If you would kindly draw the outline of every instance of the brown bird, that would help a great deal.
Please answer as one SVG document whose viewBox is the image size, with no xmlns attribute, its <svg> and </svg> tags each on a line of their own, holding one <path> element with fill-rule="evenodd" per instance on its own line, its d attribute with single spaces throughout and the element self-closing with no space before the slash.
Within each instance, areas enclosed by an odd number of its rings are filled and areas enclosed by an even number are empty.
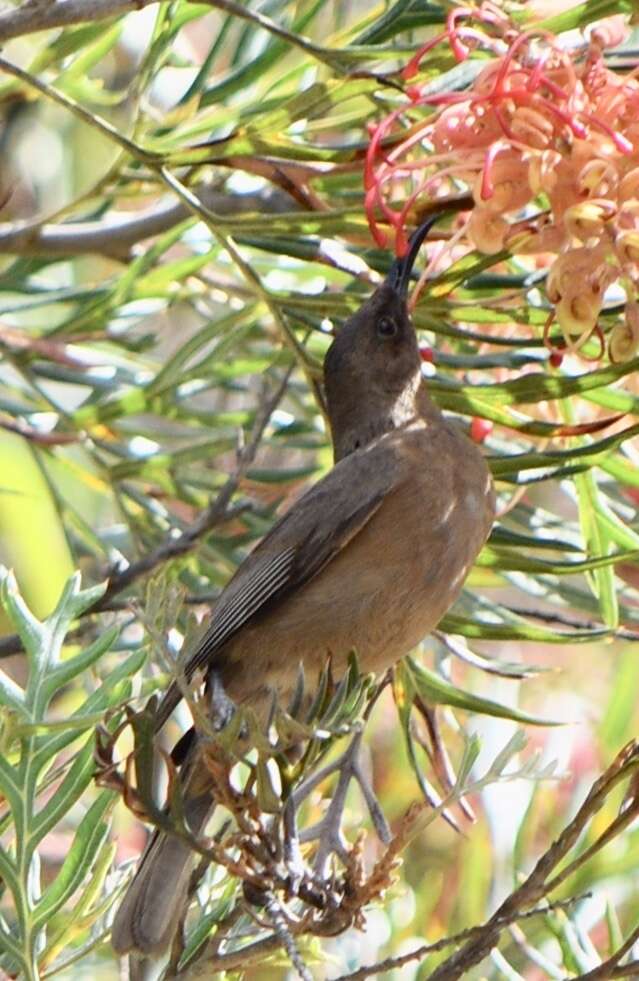
<svg viewBox="0 0 639 981">
<path fill-rule="evenodd" d="M 456 599 L 467 574 L 490 531 L 495 512 L 491 477 L 479 449 L 431 401 L 423 378 L 416 335 L 407 308 L 407 290 L 417 252 L 435 219 L 431 218 L 414 234 L 406 257 L 395 262 L 386 280 L 339 331 L 325 358 L 324 381 L 336 466 L 292 506 L 244 561 L 220 596 L 207 632 L 185 668 L 188 679 L 199 669 L 207 673 L 209 690 L 221 690 L 236 704 L 266 709 L 275 691 L 283 705 L 294 691 L 300 661 L 309 679 L 324 669 L 328 655 L 337 676 L 345 667 L 349 651 L 356 650 L 363 671 L 381 673 L 416 646 L 435 626 Z M 193 856 L 185 842 L 156 830 L 116 915 L 112 933 L 113 946 L 119 953 L 157 954 L 170 944 L 185 902 Z M 201 831 L 214 804 L 195 738 L 191 738 L 181 770 L 186 817 L 194 833 Z M 165 723 L 182 696 L 178 684 L 172 683 L 158 709 L 156 730 Z"/>
</svg>

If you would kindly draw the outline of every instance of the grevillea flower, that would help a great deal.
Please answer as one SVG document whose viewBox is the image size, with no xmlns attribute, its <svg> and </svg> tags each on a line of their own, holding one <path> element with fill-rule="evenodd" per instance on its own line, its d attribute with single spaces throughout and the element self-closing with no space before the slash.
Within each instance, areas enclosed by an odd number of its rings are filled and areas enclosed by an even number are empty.
<svg viewBox="0 0 639 981">
<path fill-rule="evenodd" d="M 639 304 L 631 303 L 626 306 L 624 321 L 616 324 L 611 331 L 609 342 L 609 351 L 611 362 L 618 363 L 630 360 L 639 352 Z"/>
<path fill-rule="evenodd" d="M 604 49 L 623 40 L 627 33 L 626 19 L 617 16 L 591 25 L 581 46 L 568 48 L 547 30 L 522 30 L 497 6 L 486 2 L 477 7 L 457 7 L 448 14 L 445 31 L 428 41 L 403 69 L 402 78 L 411 81 L 406 100 L 374 128 L 366 160 L 366 207 L 371 231 L 378 244 L 386 245 L 391 231 L 398 256 L 405 251 L 410 226 L 428 203 L 468 189 L 476 202 L 455 242 L 486 253 L 548 254 L 547 297 L 554 306 L 544 337 L 555 320 L 560 325 L 566 350 L 579 350 L 594 333 L 604 342 L 598 323 L 606 289 L 616 282 L 624 289 L 630 311 L 639 292 L 639 77 L 639 70 L 622 74 L 606 66 Z M 467 91 L 431 92 L 427 83 L 415 82 L 427 53 L 446 45 L 457 62 L 465 61 L 473 50 L 481 49 L 490 58 Z M 609 351 L 612 360 L 623 360 L 625 351 L 636 350 L 636 312 L 610 334 Z"/>
</svg>

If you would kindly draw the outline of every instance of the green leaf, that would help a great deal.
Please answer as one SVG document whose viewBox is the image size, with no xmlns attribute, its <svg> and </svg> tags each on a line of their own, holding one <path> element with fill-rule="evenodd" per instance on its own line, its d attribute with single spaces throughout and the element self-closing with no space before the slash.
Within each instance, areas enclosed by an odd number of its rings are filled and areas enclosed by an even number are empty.
<svg viewBox="0 0 639 981">
<path fill-rule="evenodd" d="M 532 625 L 522 620 L 506 624 L 500 623 L 483 622 L 472 620 L 456 614 L 448 613 L 440 621 L 439 628 L 445 632 L 478 639 L 507 641 L 514 640 L 525 640 L 546 643 L 560 644 L 587 643 L 610 636 L 609 629 L 573 629 L 562 632 Z"/>
<path fill-rule="evenodd" d="M 412 690 L 429 705 L 445 705 L 476 713 L 510 720 L 521 723 L 542 726 L 553 726 L 561 723 L 532 715 L 512 707 L 502 705 L 490 699 L 459 689 L 422 665 L 413 658 L 408 656 L 404 662 Z"/>
<path fill-rule="evenodd" d="M 34 923 L 36 927 L 46 924 L 55 913 L 61 909 L 86 878 L 109 832 L 109 825 L 104 819 L 114 800 L 114 793 L 104 791 L 97 797 L 83 818 L 75 834 L 73 843 L 65 858 L 62 867 L 52 883 L 45 891 L 35 910 Z"/>
</svg>

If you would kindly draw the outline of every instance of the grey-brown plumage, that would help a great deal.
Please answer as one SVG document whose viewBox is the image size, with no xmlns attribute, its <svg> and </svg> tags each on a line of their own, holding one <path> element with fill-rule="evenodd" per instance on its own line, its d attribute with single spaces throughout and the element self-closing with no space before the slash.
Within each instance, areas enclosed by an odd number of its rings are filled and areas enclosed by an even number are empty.
<svg viewBox="0 0 639 981">
<path fill-rule="evenodd" d="M 422 376 L 416 336 L 406 308 L 406 289 L 414 258 L 431 222 L 416 233 L 408 258 L 395 264 L 388 278 L 339 332 L 325 359 L 325 386 L 336 461 L 334 468 L 290 509 L 241 565 L 219 599 L 209 628 L 186 668 L 189 678 L 200 668 L 219 679 L 233 702 L 266 709 L 275 690 L 283 703 L 293 691 L 301 661 L 307 678 L 322 670 L 330 653 L 335 674 L 345 665 L 349 651 L 356 649 L 363 671 L 382 672 L 414 647 L 433 628 L 456 599 L 469 570 L 488 535 L 494 516 L 494 499 L 490 474 L 479 450 L 430 400 Z M 113 945 L 118 952 L 157 953 L 169 944 L 183 906 L 191 862 L 187 848 L 156 831 L 113 923 Z M 194 798 L 188 818 L 195 833 L 204 827 L 212 802 L 196 776 L 202 774 L 195 742 L 182 769 L 186 796 Z M 157 727 L 162 726 L 180 700 L 180 689 L 173 683 L 158 710 Z"/>
</svg>

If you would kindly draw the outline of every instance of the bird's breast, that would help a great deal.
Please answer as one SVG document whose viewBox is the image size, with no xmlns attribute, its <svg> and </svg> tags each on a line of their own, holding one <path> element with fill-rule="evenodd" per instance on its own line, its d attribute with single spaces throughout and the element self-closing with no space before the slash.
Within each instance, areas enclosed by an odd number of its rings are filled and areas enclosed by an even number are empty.
<svg viewBox="0 0 639 981">
<path fill-rule="evenodd" d="M 229 673 L 229 694 L 238 701 L 251 700 L 256 677 L 260 679 L 261 689 L 276 688 L 283 696 L 293 688 L 299 663 L 303 663 L 307 677 L 321 670 L 329 655 L 338 674 L 351 650 L 356 650 L 363 670 L 380 673 L 419 643 L 436 625 L 458 596 L 464 581 L 489 532 L 494 510 L 491 481 L 484 462 L 476 447 L 459 435 L 460 441 L 453 454 L 445 441 L 438 454 L 416 454 L 417 465 L 407 466 L 405 476 L 366 525 L 316 577 L 256 624 L 242 630 L 228 652 L 233 668 Z"/>
</svg>

